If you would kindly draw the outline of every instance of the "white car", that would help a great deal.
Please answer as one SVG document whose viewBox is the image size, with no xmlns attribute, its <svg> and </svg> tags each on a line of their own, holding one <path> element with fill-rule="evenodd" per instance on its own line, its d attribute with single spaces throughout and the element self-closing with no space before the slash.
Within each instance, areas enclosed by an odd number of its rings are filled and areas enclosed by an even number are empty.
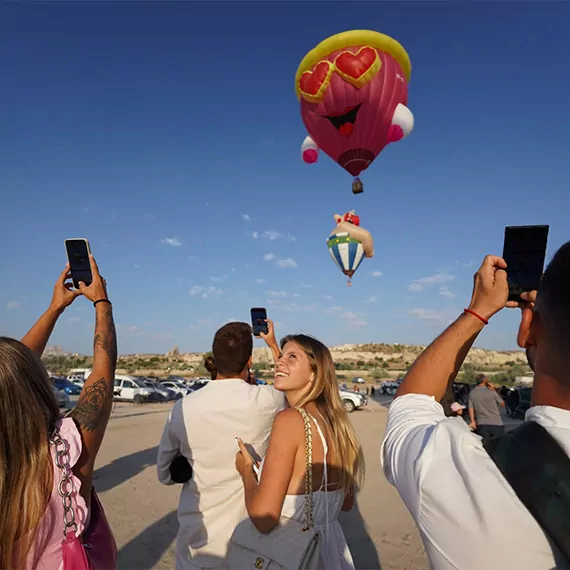
<svg viewBox="0 0 570 570">
<path fill-rule="evenodd" d="M 114 383 L 114 393 L 115 399 L 120 400 L 133 401 L 139 403 L 147 401 L 150 397 L 151 391 L 143 382 L 131 376 L 125 375 L 116 375 Z"/>
<path fill-rule="evenodd" d="M 72 375 L 67 376 L 67 380 L 68 380 L 74 384 L 82 388 L 85 382 L 85 377 L 81 375 L 76 374 L 72 374 Z"/>
<path fill-rule="evenodd" d="M 358 392 L 351 391 L 339 389 L 342 402 L 346 411 L 350 413 L 368 404 L 368 400 L 365 395 Z"/>
</svg>

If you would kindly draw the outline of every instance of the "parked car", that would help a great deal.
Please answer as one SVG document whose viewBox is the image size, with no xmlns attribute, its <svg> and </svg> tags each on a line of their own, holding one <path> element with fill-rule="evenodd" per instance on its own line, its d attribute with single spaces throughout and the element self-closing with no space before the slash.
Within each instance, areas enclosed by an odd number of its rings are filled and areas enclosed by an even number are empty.
<svg viewBox="0 0 570 570">
<path fill-rule="evenodd" d="M 149 401 L 151 394 L 151 390 L 141 381 L 132 376 L 124 375 L 116 375 L 114 383 L 114 395 L 117 400 L 133 401 L 137 403 L 140 403 Z"/>
<path fill-rule="evenodd" d="M 183 396 L 186 395 L 193 390 L 189 387 L 188 387 L 183 384 L 173 380 L 165 380 L 160 382 L 161 385 L 166 387 Z"/>
<path fill-rule="evenodd" d="M 398 382 L 392 381 L 385 381 L 381 383 L 381 390 L 382 394 L 387 395 L 395 395 L 396 391 L 398 390 L 399 386 Z"/>
<path fill-rule="evenodd" d="M 353 412 L 355 410 L 367 405 L 368 401 L 367 397 L 365 395 L 358 392 L 343 390 L 339 390 L 340 394 L 345 410 L 349 413 Z"/>
<path fill-rule="evenodd" d="M 361 377 L 356 377 L 352 379 L 352 383 L 355 384 L 364 384 L 367 382 Z"/>
<path fill-rule="evenodd" d="M 183 385 L 186 385 L 188 381 L 184 378 L 180 376 L 174 375 L 170 375 L 164 380 L 169 381 L 173 381 Z"/>
<path fill-rule="evenodd" d="M 80 387 L 63 377 L 56 376 L 52 376 L 52 381 L 56 388 L 60 390 L 64 390 L 69 396 L 79 396 L 81 392 L 81 387 Z"/>
<path fill-rule="evenodd" d="M 145 386 L 151 391 L 151 395 L 150 400 L 163 401 L 165 402 L 177 399 L 180 397 L 177 393 L 165 386 L 159 383 L 153 382 L 143 377 L 137 377 L 138 380 L 142 381 Z"/>
<path fill-rule="evenodd" d="M 506 403 L 506 411 L 511 418 L 524 420 L 526 412 L 530 407 L 530 403 L 532 394 L 532 388 L 528 387 L 521 387 L 519 386 L 510 391 Z"/>
<path fill-rule="evenodd" d="M 79 387 L 82 388 L 85 382 L 85 377 L 82 375 L 72 374 L 74 375 L 69 375 L 67 376 L 67 380 Z"/>
<path fill-rule="evenodd" d="M 60 409 L 66 409 L 70 408 L 70 402 L 68 394 L 63 390 L 58 389 L 55 385 L 52 385 L 53 392 L 56 399 L 58 403 Z"/>
</svg>

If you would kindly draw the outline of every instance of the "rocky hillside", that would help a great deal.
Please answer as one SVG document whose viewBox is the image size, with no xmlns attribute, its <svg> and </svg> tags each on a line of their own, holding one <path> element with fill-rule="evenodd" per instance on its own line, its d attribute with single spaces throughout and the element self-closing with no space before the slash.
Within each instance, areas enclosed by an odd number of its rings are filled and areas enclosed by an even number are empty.
<svg viewBox="0 0 570 570">
<path fill-rule="evenodd" d="M 420 346 L 376 344 L 365 344 L 357 345 L 348 344 L 331 347 L 331 353 L 339 371 L 352 372 L 378 378 L 399 375 L 408 369 L 426 347 Z M 143 354 L 123 355 L 119 359 L 117 372 L 146 375 L 180 374 L 186 376 L 201 376 L 207 374 L 203 367 L 205 353 L 181 353 L 176 347 L 164 355 Z M 508 370 L 514 374 L 521 375 L 528 373 L 526 358 L 523 351 L 496 351 L 480 349 L 472 349 L 467 358 L 464 368 L 472 371 L 501 372 Z M 45 355 L 44 359 L 48 368 L 65 372 L 74 367 L 90 367 L 91 358 L 59 353 Z M 254 367 L 259 374 L 270 371 L 272 367 L 272 358 L 270 350 L 266 348 L 255 348 L 254 353 Z"/>
</svg>

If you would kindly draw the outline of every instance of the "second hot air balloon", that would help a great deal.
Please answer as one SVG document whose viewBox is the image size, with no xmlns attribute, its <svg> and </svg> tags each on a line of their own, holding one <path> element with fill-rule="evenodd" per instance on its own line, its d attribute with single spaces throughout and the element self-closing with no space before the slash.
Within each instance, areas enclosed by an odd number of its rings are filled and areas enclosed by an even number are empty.
<svg viewBox="0 0 570 570">
<path fill-rule="evenodd" d="M 378 32 L 366 30 L 353 30 L 331 36 L 320 43 L 304 57 L 297 71 L 295 85 L 300 102 L 302 119 L 309 134 L 302 145 L 302 159 L 309 163 L 317 162 L 319 148 L 354 177 L 352 188 L 355 194 L 364 191 L 359 176 L 388 144 L 403 139 L 412 131 L 414 123 L 413 115 L 407 106 L 408 88 L 411 72 L 410 58 L 402 45 L 392 38 Z"/>
</svg>

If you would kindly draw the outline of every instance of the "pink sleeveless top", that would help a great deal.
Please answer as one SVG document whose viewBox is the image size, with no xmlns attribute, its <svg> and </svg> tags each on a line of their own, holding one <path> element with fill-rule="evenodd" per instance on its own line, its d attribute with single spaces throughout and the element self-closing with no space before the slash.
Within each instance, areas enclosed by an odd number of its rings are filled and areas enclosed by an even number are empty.
<svg viewBox="0 0 570 570">
<path fill-rule="evenodd" d="M 64 524 L 63 520 L 64 512 L 62 500 L 58 492 L 58 485 L 61 479 L 61 471 L 55 460 L 55 447 L 50 444 L 54 471 L 54 482 L 51 497 L 45 512 L 38 526 L 36 535 L 29 554 L 26 567 L 30 570 L 62 570 L 62 545 Z M 68 442 L 71 468 L 78 462 L 82 449 L 82 443 L 80 434 L 72 418 L 59 419 L 56 425 L 60 431 L 61 437 Z M 72 478 L 73 482 L 73 503 L 75 510 L 75 520 L 77 524 L 77 536 L 83 533 L 88 519 L 86 504 L 79 492 L 81 484 L 75 474 Z"/>
</svg>

